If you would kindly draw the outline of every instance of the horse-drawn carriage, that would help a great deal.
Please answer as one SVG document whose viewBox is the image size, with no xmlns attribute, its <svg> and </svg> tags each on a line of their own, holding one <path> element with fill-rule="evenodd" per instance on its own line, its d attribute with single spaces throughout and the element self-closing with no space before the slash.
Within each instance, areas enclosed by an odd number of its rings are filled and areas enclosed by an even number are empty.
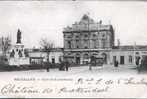
<svg viewBox="0 0 147 99">
<path fill-rule="evenodd" d="M 103 66 L 104 62 L 104 57 L 96 55 L 97 56 L 91 56 L 90 61 L 89 69 L 91 70 L 93 66 Z"/>
</svg>

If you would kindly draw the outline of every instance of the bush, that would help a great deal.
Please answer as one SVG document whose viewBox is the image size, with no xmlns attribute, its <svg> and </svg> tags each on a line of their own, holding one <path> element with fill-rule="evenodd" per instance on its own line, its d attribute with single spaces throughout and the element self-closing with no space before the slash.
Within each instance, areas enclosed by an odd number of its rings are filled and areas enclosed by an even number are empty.
<svg viewBox="0 0 147 99">
<path fill-rule="evenodd" d="M 0 63 L 0 71 L 8 71 L 19 70 L 19 67 L 15 66 L 16 65 L 11 66 L 7 64 Z"/>
</svg>

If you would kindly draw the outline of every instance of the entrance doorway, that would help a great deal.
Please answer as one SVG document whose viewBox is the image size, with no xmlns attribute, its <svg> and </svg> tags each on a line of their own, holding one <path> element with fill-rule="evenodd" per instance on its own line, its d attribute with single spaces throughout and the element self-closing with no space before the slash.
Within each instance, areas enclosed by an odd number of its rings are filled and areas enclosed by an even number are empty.
<svg viewBox="0 0 147 99">
<path fill-rule="evenodd" d="M 52 62 L 54 65 L 55 61 L 55 58 L 52 58 Z"/>
<path fill-rule="evenodd" d="M 76 64 L 80 64 L 80 57 L 76 57 Z"/>
<path fill-rule="evenodd" d="M 124 56 L 120 56 L 120 64 L 124 64 Z"/>
</svg>

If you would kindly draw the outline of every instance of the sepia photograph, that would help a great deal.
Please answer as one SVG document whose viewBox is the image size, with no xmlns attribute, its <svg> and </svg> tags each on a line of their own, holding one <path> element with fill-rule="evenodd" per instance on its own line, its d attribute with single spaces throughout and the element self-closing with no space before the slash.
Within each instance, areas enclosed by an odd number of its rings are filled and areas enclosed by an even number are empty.
<svg viewBox="0 0 147 99">
<path fill-rule="evenodd" d="M 63 0 L 39 1 L 41 0 L 33 1 L 30 0 L 26 1 L 13 1 L 0 1 L 0 98 L 108 98 L 133 98 L 137 99 L 142 98 L 147 98 L 147 24 L 147 1 L 127 1 L 107 0 L 103 1 L 99 0 Z"/>
</svg>

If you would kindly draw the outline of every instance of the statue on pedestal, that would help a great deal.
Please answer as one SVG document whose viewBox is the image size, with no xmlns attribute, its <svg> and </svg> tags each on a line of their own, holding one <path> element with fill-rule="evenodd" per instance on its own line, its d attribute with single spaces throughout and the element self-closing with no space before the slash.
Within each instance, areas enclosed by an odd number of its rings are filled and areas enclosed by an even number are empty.
<svg viewBox="0 0 147 99">
<path fill-rule="evenodd" d="M 19 43 L 21 43 L 21 32 L 18 28 L 17 35 L 17 43 L 16 41 L 17 45 Z"/>
</svg>

